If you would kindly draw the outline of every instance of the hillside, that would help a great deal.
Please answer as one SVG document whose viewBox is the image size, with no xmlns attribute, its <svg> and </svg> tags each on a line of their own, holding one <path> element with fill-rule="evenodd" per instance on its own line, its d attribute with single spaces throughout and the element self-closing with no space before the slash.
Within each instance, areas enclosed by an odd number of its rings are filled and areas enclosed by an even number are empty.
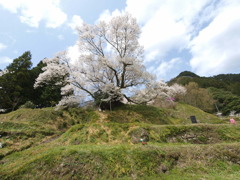
<svg viewBox="0 0 240 180">
<path fill-rule="evenodd" d="M 188 84 L 190 82 L 195 82 L 202 88 L 206 88 L 213 87 L 218 89 L 222 89 L 226 91 L 229 91 L 234 94 L 240 96 L 240 91 L 239 93 L 240 85 L 240 74 L 221 74 L 210 77 L 203 77 L 199 76 L 196 74 L 189 71 L 186 71 L 182 72 L 176 77 L 170 80 L 169 83 L 170 84 L 176 83 L 184 85 Z"/>
<path fill-rule="evenodd" d="M 200 93 L 205 90 L 209 91 L 210 96 L 208 100 L 206 99 L 205 98 L 205 102 L 207 101 L 212 102 L 212 105 L 207 108 L 201 107 L 201 105 L 196 106 L 208 112 L 215 112 L 220 111 L 224 115 L 229 115 L 231 112 L 240 113 L 240 108 L 239 104 L 240 100 L 240 74 L 222 74 L 211 77 L 202 77 L 188 71 L 183 71 L 185 72 L 180 73 L 177 77 L 172 79 L 167 83 L 172 84 L 177 83 L 182 85 L 187 86 L 191 83 L 196 83 L 200 89 L 194 89 Z M 206 98 L 208 94 L 205 94 L 207 93 L 199 95 Z M 194 97 L 195 96 L 197 95 L 196 91 Z M 204 104 L 202 101 L 200 104 Z M 189 97 L 189 92 L 188 95 Z"/>
<path fill-rule="evenodd" d="M 164 109 L 148 106 L 129 105 L 120 107 L 112 111 L 101 112 L 90 109 L 72 109 L 57 111 L 51 108 L 43 109 L 20 109 L 14 112 L 0 115 L 0 133 L 2 136 L 0 140 L 4 145 L 0 150 L 1 157 L 0 164 L 0 179 L 150 179 L 238 179 L 240 170 L 239 146 L 240 136 L 240 125 L 230 125 L 227 120 L 220 119 L 191 106 L 183 104 L 178 104 L 176 109 Z M 147 135 L 151 139 L 146 146 L 142 145 L 139 141 L 142 135 Z M 194 115 L 200 123 L 192 125 L 189 116 Z"/>
</svg>

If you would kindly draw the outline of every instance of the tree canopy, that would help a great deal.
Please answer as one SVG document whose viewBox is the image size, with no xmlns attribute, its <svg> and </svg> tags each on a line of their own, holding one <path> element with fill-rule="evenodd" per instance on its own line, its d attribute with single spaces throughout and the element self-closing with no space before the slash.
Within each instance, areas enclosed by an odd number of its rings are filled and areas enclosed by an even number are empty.
<svg viewBox="0 0 240 180">
<path fill-rule="evenodd" d="M 13 62 L 9 65 L 2 71 L 0 71 L 0 110 L 4 112 L 5 111 L 11 111 L 15 110 L 27 102 L 30 102 L 39 107 L 47 107 L 56 105 L 61 98 L 61 92 L 60 90 L 62 86 L 56 86 L 54 82 L 48 84 L 40 88 L 36 89 L 32 88 L 35 82 L 35 80 L 39 75 L 39 74 L 43 72 L 42 69 L 45 65 L 42 61 L 35 67 L 31 69 L 32 65 L 31 59 L 31 55 L 30 51 L 27 51 L 17 58 L 13 60 Z"/>
<path fill-rule="evenodd" d="M 110 21 L 102 21 L 94 25 L 84 24 L 77 29 L 79 33 L 79 39 L 78 44 L 81 54 L 80 58 L 74 61 L 74 62 L 69 59 L 66 52 L 62 52 L 52 59 L 45 59 L 44 61 L 47 65 L 43 73 L 40 74 L 34 86 L 38 87 L 52 79 L 58 79 L 58 83 L 66 85 L 62 90 L 62 95 L 66 95 L 71 91 L 74 91 L 76 95 L 83 97 L 89 96 L 95 100 L 99 100 L 99 96 L 102 102 L 117 102 L 125 99 L 128 101 L 136 103 L 145 103 L 150 101 L 159 95 L 167 94 L 169 91 L 169 87 L 163 82 L 156 82 L 154 76 L 147 72 L 145 67 L 143 64 L 143 47 L 139 44 L 138 39 L 140 35 L 140 29 L 135 19 L 129 14 L 125 14 L 113 17 Z M 77 100 L 74 98 L 66 96 L 64 100 L 71 101 Z"/>
<path fill-rule="evenodd" d="M 7 67 L 5 71 L 0 78 L 0 103 L 2 107 L 1 108 L 3 109 L 14 110 L 20 105 L 28 99 L 30 94 L 31 94 L 30 90 L 31 89 L 31 84 L 29 80 L 30 76 L 30 69 L 32 65 L 31 58 L 31 52 L 27 51 L 17 58 L 13 60 L 13 62 L 8 66 Z"/>
</svg>

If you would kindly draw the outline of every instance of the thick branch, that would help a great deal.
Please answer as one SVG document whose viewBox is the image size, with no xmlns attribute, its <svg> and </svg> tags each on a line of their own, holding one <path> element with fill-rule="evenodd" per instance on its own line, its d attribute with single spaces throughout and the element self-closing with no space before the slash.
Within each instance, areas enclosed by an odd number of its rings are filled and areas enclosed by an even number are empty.
<svg viewBox="0 0 240 180">
<path fill-rule="evenodd" d="M 125 76 L 127 64 L 123 63 L 123 71 L 121 77 L 121 84 L 120 88 L 124 88 L 125 80 Z"/>
<path fill-rule="evenodd" d="M 108 68 L 112 70 L 114 73 L 115 79 L 116 77 L 116 81 L 118 88 L 120 85 L 120 81 L 118 77 L 118 74 L 116 70 L 110 66 L 106 64 Z"/>
<path fill-rule="evenodd" d="M 92 93 L 88 90 L 82 86 L 77 82 L 73 82 L 75 83 L 71 83 L 76 87 L 79 88 L 84 91 L 87 92 L 92 98 L 96 97 L 92 94 L 94 93 Z"/>
</svg>

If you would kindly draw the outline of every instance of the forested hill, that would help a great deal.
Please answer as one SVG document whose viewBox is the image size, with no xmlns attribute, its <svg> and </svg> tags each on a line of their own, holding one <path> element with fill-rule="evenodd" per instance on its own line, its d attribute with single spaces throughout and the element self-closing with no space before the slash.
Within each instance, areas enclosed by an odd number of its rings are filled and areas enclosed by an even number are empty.
<svg viewBox="0 0 240 180">
<path fill-rule="evenodd" d="M 186 85 L 190 82 L 195 82 L 202 88 L 206 88 L 213 87 L 218 89 L 222 89 L 226 91 L 229 91 L 234 94 L 240 96 L 240 90 L 239 92 L 240 86 L 240 74 L 221 74 L 210 77 L 202 77 L 197 75 L 192 72 L 188 71 L 183 71 L 185 72 L 181 72 L 178 76 L 174 78 L 169 81 L 169 84 L 177 83 L 179 84 Z"/>
<path fill-rule="evenodd" d="M 213 78 L 219 80 L 227 82 L 225 83 L 229 82 L 233 83 L 234 82 L 240 82 L 240 74 L 218 74 L 220 75 L 213 76 Z"/>
</svg>

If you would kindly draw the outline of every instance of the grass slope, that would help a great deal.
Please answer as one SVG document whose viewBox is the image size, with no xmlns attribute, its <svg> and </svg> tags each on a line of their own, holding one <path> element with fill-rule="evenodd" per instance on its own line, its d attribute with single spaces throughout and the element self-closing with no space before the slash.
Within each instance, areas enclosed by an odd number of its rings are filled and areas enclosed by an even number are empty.
<svg viewBox="0 0 240 180">
<path fill-rule="evenodd" d="M 0 149 L 0 159 L 9 154 L 16 151 L 20 151 L 29 147 L 46 142 L 60 135 L 66 131 L 69 127 L 80 122 L 79 118 L 85 123 L 89 121 L 97 118 L 97 114 L 92 110 L 72 109 L 68 111 L 56 111 L 52 108 L 46 108 L 42 109 L 20 109 L 16 111 L 6 114 L 0 114 L 0 133 L 1 137 L 0 142 L 3 144 L 4 148 Z"/>
<path fill-rule="evenodd" d="M 213 124 L 186 125 L 153 125 L 137 123 L 124 123 L 120 124 L 116 123 L 93 123 L 91 124 L 79 124 L 72 127 L 65 133 L 55 141 L 57 144 L 72 145 L 76 145 L 89 143 L 100 144 L 117 144 L 122 143 L 137 144 L 143 133 L 149 135 L 151 143 L 179 143 L 202 144 L 210 144 L 224 142 L 240 142 L 240 126 L 217 124 L 213 125 Z"/>
<path fill-rule="evenodd" d="M 0 133 L 2 136 L 0 139 L 5 145 L 0 151 L 0 179 L 182 179 L 237 179 L 240 175 L 240 160 L 239 156 L 240 152 L 240 125 L 230 125 L 226 122 L 216 117 L 184 104 L 178 104 L 176 109 L 161 109 L 156 107 L 146 106 L 137 106 L 129 105 L 120 107 L 114 111 L 98 112 L 93 110 L 81 109 L 70 109 L 66 111 L 55 111 L 51 108 L 43 109 L 23 109 L 7 114 L 0 115 Z M 139 140 L 142 134 L 148 134 L 151 141 L 145 146 L 139 144 Z M 194 114 L 201 123 L 192 125 L 188 117 Z"/>
<path fill-rule="evenodd" d="M 173 145 L 165 144 L 160 146 L 155 144 L 149 144 L 148 146 L 123 144 L 119 145 L 85 145 L 59 146 L 43 145 L 7 156 L 1 163 L 5 165 L 0 167 L 0 179 L 90 179 L 115 179 L 119 178 L 124 179 L 149 179 L 149 177 L 159 179 L 164 178 L 174 177 L 174 179 L 201 179 L 205 178 L 212 179 L 238 179 L 240 170 L 239 143 L 232 143 L 230 144 L 200 145 Z"/>
<path fill-rule="evenodd" d="M 229 122 L 219 118 L 216 116 L 205 112 L 200 109 L 197 108 L 190 105 L 185 104 L 181 103 L 178 103 L 175 109 L 167 109 L 167 112 L 170 117 L 170 118 L 174 123 L 175 124 L 189 124 L 191 123 L 190 118 L 190 116 L 196 116 L 197 121 L 201 123 L 216 124 L 225 123 Z"/>
</svg>

